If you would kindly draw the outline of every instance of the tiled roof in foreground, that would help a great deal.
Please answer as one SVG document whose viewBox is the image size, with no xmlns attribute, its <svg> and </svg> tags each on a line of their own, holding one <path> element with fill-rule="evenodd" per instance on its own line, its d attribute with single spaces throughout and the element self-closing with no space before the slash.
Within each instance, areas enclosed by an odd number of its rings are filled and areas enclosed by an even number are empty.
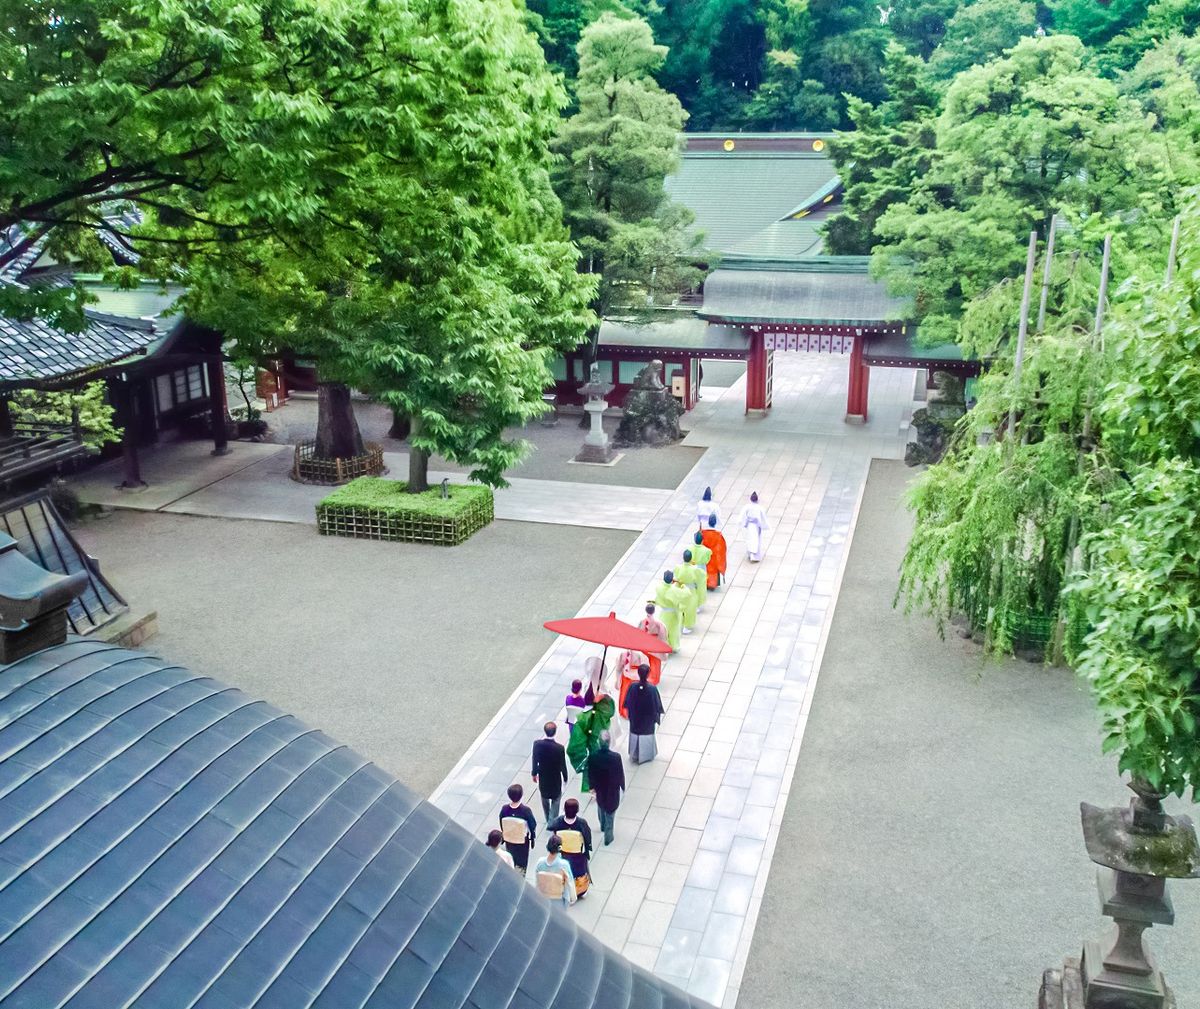
<svg viewBox="0 0 1200 1009">
<path fill-rule="evenodd" d="M 260 700 L 144 653 L 75 639 L 0 669 L 0 1007 L 115 1009 L 119 1007 L 282 1007 L 471 1009 L 682 1009 L 704 1005 L 602 946 L 445 815 L 352 750 Z"/>
</svg>

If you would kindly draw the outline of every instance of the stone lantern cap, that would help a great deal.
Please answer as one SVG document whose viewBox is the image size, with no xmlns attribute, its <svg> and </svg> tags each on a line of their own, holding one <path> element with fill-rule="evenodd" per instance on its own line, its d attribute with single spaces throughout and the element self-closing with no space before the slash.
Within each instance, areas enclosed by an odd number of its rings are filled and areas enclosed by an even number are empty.
<svg viewBox="0 0 1200 1009">
<path fill-rule="evenodd" d="M 1100 808 L 1081 802 L 1082 829 L 1089 857 L 1097 864 L 1122 872 L 1162 878 L 1200 878 L 1200 845 L 1191 819 L 1183 815 L 1167 815 L 1162 808 L 1163 795 L 1153 792 L 1143 783 L 1135 781 L 1128 785 L 1136 794 L 1129 807 Z"/>
<path fill-rule="evenodd" d="M 604 399 L 615 387 L 612 383 L 604 381 L 600 378 L 598 364 L 592 363 L 590 370 L 589 381 L 578 388 L 579 392 L 591 399 Z"/>
<path fill-rule="evenodd" d="M 19 551 L 16 540 L 0 532 L 0 631 L 20 631 L 50 612 L 65 608 L 87 586 L 87 575 L 84 571 L 66 575 L 50 572 L 31 561 Z"/>
</svg>

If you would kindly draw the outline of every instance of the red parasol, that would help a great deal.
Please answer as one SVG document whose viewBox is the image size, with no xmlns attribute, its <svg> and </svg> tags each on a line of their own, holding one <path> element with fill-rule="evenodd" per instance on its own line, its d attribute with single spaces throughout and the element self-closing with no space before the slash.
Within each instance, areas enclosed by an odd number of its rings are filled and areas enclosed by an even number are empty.
<svg viewBox="0 0 1200 1009">
<path fill-rule="evenodd" d="M 656 636 L 617 619 L 614 612 L 605 617 L 588 617 L 549 621 L 544 623 L 545 628 L 556 633 L 602 645 L 648 653 L 666 654 L 672 652 L 672 648 Z"/>
</svg>

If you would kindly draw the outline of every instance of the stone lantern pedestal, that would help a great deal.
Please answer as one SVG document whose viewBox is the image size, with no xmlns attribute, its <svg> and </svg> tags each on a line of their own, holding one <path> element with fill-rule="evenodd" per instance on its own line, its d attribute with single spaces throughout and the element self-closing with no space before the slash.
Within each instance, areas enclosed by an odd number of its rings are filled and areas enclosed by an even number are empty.
<svg viewBox="0 0 1200 1009">
<path fill-rule="evenodd" d="M 1174 1009 L 1175 999 L 1142 935 L 1155 924 L 1168 925 L 1174 923 L 1174 909 L 1165 888 L 1167 878 L 1200 878 L 1200 848 L 1192 822 L 1187 816 L 1168 816 L 1161 807 L 1163 796 L 1152 792 L 1143 782 L 1129 784 L 1135 795 L 1128 808 L 1101 809 L 1082 802 L 1081 819 L 1089 857 L 1100 866 L 1097 879 L 1102 912 L 1115 921 L 1115 927 L 1105 939 L 1085 941 L 1081 959 L 1068 958 L 1061 970 L 1046 970 L 1038 1000 L 1039 1009 Z"/>
<path fill-rule="evenodd" d="M 593 362 L 589 381 L 579 388 L 579 392 L 587 397 L 584 408 L 590 419 L 590 428 L 579 453 L 573 458 L 577 462 L 606 465 L 614 461 L 616 455 L 611 447 L 608 435 L 603 431 L 602 421 L 603 415 L 608 406 L 606 397 L 614 388 L 613 384 L 600 380 L 598 366 Z"/>
</svg>

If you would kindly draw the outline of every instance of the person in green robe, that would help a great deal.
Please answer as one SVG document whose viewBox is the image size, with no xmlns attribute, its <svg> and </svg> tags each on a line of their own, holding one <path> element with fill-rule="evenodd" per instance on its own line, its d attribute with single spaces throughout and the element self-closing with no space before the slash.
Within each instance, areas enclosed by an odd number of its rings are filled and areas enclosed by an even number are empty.
<svg viewBox="0 0 1200 1009">
<path fill-rule="evenodd" d="M 667 642 L 674 650 L 680 647 L 680 635 L 682 623 L 682 608 L 690 604 L 691 591 L 684 586 L 676 584 L 674 580 L 674 572 L 669 570 L 664 572 L 662 581 L 658 586 L 655 597 L 656 612 L 667 630 Z"/>
<path fill-rule="evenodd" d="M 601 693 L 591 706 L 578 715 L 572 728 L 566 749 L 567 755 L 577 773 L 581 776 L 580 788 L 585 795 L 590 789 L 587 768 L 588 759 L 599 749 L 601 734 L 607 731 L 616 713 L 616 704 L 612 697 Z"/>
<path fill-rule="evenodd" d="M 698 584 L 703 580 L 699 570 L 692 561 L 692 554 L 690 550 L 685 550 L 683 554 L 683 561 L 674 570 L 674 581 L 687 590 L 687 601 L 681 606 L 682 626 L 682 634 L 689 634 L 696 623 L 696 616 L 698 605 Z"/>
<path fill-rule="evenodd" d="M 695 544 L 691 549 L 693 563 L 701 575 L 696 587 L 698 599 L 698 608 L 702 608 L 707 600 L 707 566 L 712 555 L 712 550 L 703 544 L 703 537 L 701 532 L 696 532 L 694 536 Z"/>
</svg>

